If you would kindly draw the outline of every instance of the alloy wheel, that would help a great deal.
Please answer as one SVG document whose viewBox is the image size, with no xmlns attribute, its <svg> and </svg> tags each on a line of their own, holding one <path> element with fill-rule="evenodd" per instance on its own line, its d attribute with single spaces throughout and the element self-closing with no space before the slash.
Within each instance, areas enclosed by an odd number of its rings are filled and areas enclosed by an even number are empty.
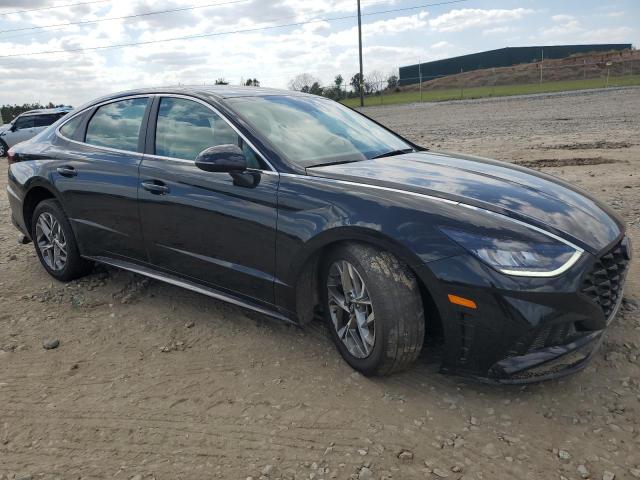
<svg viewBox="0 0 640 480">
<path fill-rule="evenodd" d="M 36 243 L 44 261 L 48 267 L 55 271 L 59 271 L 63 270 L 67 262 L 67 244 L 65 236 L 59 221 L 50 213 L 43 212 L 38 218 L 36 224 Z"/>
<path fill-rule="evenodd" d="M 375 316 L 368 290 L 362 277 L 355 267 L 347 261 L 343 260 L 331 264 L 327 281 L 329 312 L 333 326 L 339 338 L 346 347 L 350 354 L 357 358 L 365 358 L 370 355 L 375 344 Z"/>
</svg>

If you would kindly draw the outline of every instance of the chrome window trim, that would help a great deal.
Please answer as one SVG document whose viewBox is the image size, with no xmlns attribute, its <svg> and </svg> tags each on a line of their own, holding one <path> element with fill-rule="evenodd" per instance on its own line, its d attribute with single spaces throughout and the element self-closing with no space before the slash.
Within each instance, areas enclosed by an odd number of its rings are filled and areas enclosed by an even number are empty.
<svg viewBox="0 0 640 480">
<path fill-rule="evenodd" d="M 72 143 L 102 150 L 109 152 L 122 153 L 141 157 L 145 154 L 135 151 L 117 149 L 109 147 L 100 146 L 74 140 L 68 138 L 61 133 L 61 128 L 74 118 L 86 112 L 91 109 L 96 108 L 112 103 L 138 98 L 146 98 L 150 99 L 154 97 L 154 94 L 137 94 L 108 100 L 95 104 L 89 106 L 75 113 L 58 126 L 55 131 L 56 135 L 64 140 Z"/>
<path fill-rule="evenodd" d="M 130 154 L 143 157 L 162 159 L 189 163 L 193 164 L 194 160 L 188 160 L 172 157 L 168 157 L 141 153 L 136 151 L 122 150 L 109 147 L 99 146 L 70 139 L 62 134 L 61 128 L 74 118 L 94 108 L 98 108 L 104 105 L 121 101 L 139 98 L 149 98 L 149 99 L 166 97 L 179 98 L 193 101 L 201 104 L 207 107 L 223 119 L 238 135 L 242 140 L 248 144 L 265 163 L 271 170 L 258 170 L 261 172 L 268 172 L 279 173 L 261 152 L 256 148 L 254 144 L 245 137 L 229 120 L 229 119 L 213 106 L 204 101 L 192 96 L 180 94 L 162 93 L 149 93 L 147 94 L 139 94 L 111 99 L 95 104 L 89 106 L 75 113 L 58 126 L 55 131 L 56 135 L 65 140 L 72 143 L 99 149 L 110 152 Z"/>
<path fill-rule="evenodd" d="M 227 117 L 220 112 L 217 108 L 202 100 L 188 95 L 178 94 L 165 94 L 159 93 L 153 95 L 161 99 L 165 97 L 172 98 L 181 98 L 199 103 L 211 110 L 230 126 L 236 133 L 263 161 L 269 168 L 271 170 L 253 169 L 262 172 L 267 172 L 269 171 L 278 173 L 277 171 L 261 152 L 256 148 L 254 144 L 245 137 L 236 126 L 231 123 Z M 157 155 L 146 154 L 145 157 L 180 161 L 182 162 L 195 163 L 195 160 L 189 160 L 173 157 L 169 157 Z"/>
<path fill-rule="evenodd" d="M 554 239 L 574 249 L 574 253 L 566 263 L 557 269 L 546 272 L 521 270 L 523 271 L 496 269 L 502 273 L 513 276 L 536 277 L 552 277 L 560 275 L 569 269 L 577 262 L 584 252 L 584 250 L 567 240 L 550 232 L 538 227 L 502 214 L 461 202 L 446 199 L 425 194 L 381 186 L 362 183 L 315 176 L 284 173 L 280 173 L 281 176 L 290 177 L 297 177 L 318 179 L 347 185 L 360 186 L 418 197 L 458 206 L 482 212 L 487 214 L 492 215 L 535 231 Z"/>
</svg>

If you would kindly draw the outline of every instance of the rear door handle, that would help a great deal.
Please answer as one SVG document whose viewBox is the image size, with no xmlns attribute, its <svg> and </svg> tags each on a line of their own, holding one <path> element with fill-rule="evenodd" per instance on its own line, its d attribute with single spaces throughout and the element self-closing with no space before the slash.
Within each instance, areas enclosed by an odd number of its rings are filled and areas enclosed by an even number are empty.
<svg viewBox="0 0 640 480">
<path fill-rule="evenodd" d="M 152 181 L 143 181 L 141 184 L 143 189 L 147 190 L 153 194 L 162 195 L 169 193 L 170 189 L 162 182 L 156 180 Z"/>
<path fill-rule="evenodd" d="M 59 167 L 58 166 L 57 171 L 61 176 L 68 177 L 73 177 L 77 176 L 78 173 L 74 167 L 70 166 L 62 166 L 64 167 Z"/>
</svg>

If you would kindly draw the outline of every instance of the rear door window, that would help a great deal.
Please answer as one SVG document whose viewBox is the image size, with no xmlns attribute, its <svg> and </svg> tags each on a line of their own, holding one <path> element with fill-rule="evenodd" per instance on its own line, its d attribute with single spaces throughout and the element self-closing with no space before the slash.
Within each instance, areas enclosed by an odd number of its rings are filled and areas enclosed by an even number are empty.
<svg viewBox="0 0 640 480">
<path fill-rule="evenodd" d="M 99 107 L 89 122 L 87 128 L 85 143 L 93 145 L 134 152 L 138 150 L 138 140 L 143 119 L 148 100 L 147 98 L 135 98 L 110 103 Z"/>
<path fill-rule="evenodd" d="M 38 115 L 34 117 L 34 126 L 37 127 L 45 127 L 50 125 L 56 121 L 59 117 L 57 115 L 53 114 L 48 114 L 46 115 Z"/>
</svg>

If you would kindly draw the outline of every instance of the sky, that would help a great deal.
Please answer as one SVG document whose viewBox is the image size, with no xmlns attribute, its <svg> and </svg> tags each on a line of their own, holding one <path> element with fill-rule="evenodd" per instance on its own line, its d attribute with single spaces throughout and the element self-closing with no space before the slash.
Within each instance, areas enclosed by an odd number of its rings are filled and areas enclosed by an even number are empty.
<svg viewBox="0 0 640 480">
<path fill-rule="evenodd" d="M 258 78 L 262 86 L 285 88 L 296 74 L 309 73 L 325 85 L 331 84 L 338 73 L 348 80 L 358 71 L 356 0 L 105 0 L 68 7 L 84 0 L 0 0 L 0 104 L 35 102 L 78 105 L 105 94 L 138 87 L 185 84 L 192 85 L 212 84 L 218 77 L 238 85 L 242 79 Z M 640 43 L 640 0 L 616 0 L 609 2 L 589 0 L 463 0 L 453 3 L 442 0 L 361 0 L 363 16 L 363 49 L 365 77 L 374 70 L 386 76 L 397 72 L 400 66 L 509 46 L 546 45 L 592 43 L 632 43 L 636 48 Z M 58 51 L 146 42 L 142 45 L 71 52 Z M 198 34 L 200 38 L 163 41 Z M 11 13 L 28 9 L 40 9 L 19 13 Z M 148 13 L 173 9 L 168 13 Z M 68 5 L 44 10 L 39 8 Z"/>
</svg>

